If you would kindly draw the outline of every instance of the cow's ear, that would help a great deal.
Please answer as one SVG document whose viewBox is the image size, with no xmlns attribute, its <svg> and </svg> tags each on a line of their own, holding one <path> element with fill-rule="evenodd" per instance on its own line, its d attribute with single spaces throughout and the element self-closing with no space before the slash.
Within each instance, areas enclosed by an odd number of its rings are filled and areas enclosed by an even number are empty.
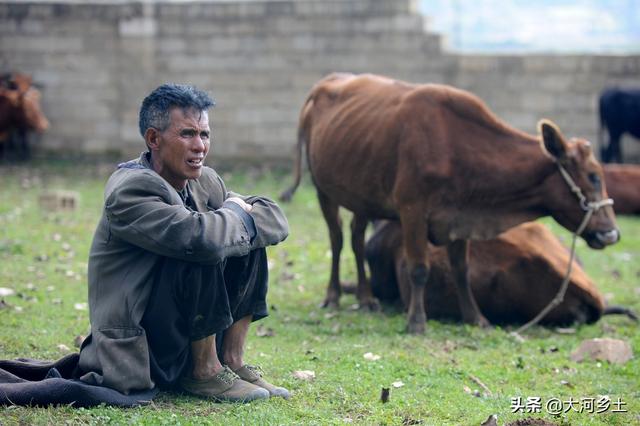
<svg viewBox="0 0 640 426">
<path fill-rule="evenodd" d="M 546 152 L 559 162 L 566 159 L 568 151 L 568 145 L 566 141 L 555 123 L 547 119 L 543 119 L 538 124 L 539 133 L 541 134 L 542 142 L 544 148 Z"/>
</svg>

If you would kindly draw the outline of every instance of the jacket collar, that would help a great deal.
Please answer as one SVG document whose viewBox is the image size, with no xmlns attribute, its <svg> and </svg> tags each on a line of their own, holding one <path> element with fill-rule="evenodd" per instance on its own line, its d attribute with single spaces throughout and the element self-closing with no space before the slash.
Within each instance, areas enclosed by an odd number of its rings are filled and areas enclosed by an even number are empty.
<svg viewBox="0 0 640 426">
<path fill-rule="evenodd" d="M 188 179 L 185 191 L 194 203 L 198 211 L 207 211 L 207 206 L 206 201 L 208 197 L 203 193 L 200 185 L 197 180 Z M 137 167 L 146 168 L 153 170 L 150 159 L 150 153 L 147 151 L 141 153 L 139 158 L 128 163 L 135 163 Z M 180 195 L 172 186 L 171 188 Z M 180 196 L 181 200 L 182 196 Z"/>
<path fill-rule="evenodd" d="M 152 169 L 150 158 L 151 157 L 150 152 L 146 151 L 142 152 L 138 160 L 137 160 L 139 164 L 143 165 L 145 168 Z"/>
</svg>

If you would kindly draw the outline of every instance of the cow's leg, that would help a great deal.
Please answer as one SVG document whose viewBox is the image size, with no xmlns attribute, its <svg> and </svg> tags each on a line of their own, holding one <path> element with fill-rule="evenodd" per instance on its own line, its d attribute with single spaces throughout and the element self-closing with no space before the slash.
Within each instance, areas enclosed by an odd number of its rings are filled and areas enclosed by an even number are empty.
<svg viewBox="0 0 640 426">
<path fill-rule="evenodd" d="M 456 240 L 447 246 L 448 255 L 454 276 L 462 318 L 464 322 L 484 327 L 491 325 L 486 318 L 481 314 L 470 286 L 468 276 L 469 243 L 468 240 Z"/>
<path fill-rule="evenodd" d="M 609 156 L 609 162 L 618 163 L 623 163 L 621 143 L 621 139 L 622 135 L 615 133 L 617 134 L 612 134 L 610 139 L 610 143 L 608 147 L 609 151 L 608 158 Z"/>
<path fill-rule="evenodd" d="M 601 141 L 600 151 L 602 164 L 603 163 L 610 163 L 611 149 L 610 139 L 611 140 L 609 129 L 605 131 L 603 131 L 603 134 L 606 135 L 606 139 L 603 137 Z"/>
<path fill-rule="evenodd" d="M 31 156 L 31 151 L 27 131 L 24 129 L 18 129 L 18 142 L 21 148 L 20 155 L 20 160 L 25 161 L 30 160 Z"/>
<path fill-rule="evenodd" d="M 411 206 L 414 208 L 408 208 L 404 209 L 400 212 L 403 240 L 403 244 L 407 261 L 407 271 L 410 278 L 410 292 L 408 308 L 408 332 L 412 334 L 423 334 L 425 330 L 426 315 L 424 305 L 424 292 L 429 276 L 429 269 L 426 256 L 427 254 L 427 228 L 425 219 L 419 212 L 425 211 L 417 206 Z"/>
<path fill-rule="evenodd" d="M 602 163 L 604 164 L 609 162 L 608 153 L 608 147 L 602 146 L 600 148 L 600 158 Z"/>
<path fill-rule="evenodd" d="M 370 282 L 366 276 L 364 265 L 365 239 L 365 233 L 368 222 L 368 220 L 365 216 L 361 216 L 354 214 L 351 224 L 352 244 L 352 248 L 354 253 L 357 270 L 357 297 L 360 308 L 373 311 L 379 310 L 380 306 L 377 300 L 373 295 Z"/>
<path fill-rule="evenodd" d="M 331 272 L 326 297 L 321 307 L 328 307 L 337 308 L 339 305 L 339 300 L 341 292 L 339 277 L 339 271 L 340 255 L 343 244 L 342 225 L 339 213 L 339 205 L 333 201 L 325 194 L 318 190 L 317 193 L 319 202 L 323 215 L 328 227 L 332 252 L 332 257 Z"/>
</svg>

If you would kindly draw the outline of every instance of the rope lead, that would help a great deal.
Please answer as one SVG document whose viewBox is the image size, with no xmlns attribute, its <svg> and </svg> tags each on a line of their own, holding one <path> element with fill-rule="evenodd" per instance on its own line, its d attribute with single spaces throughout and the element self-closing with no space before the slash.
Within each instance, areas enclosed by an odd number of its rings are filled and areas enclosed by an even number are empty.
<svg viewBox="0 0 640 426">
<path fill-rule="evenodd" d="M 568 267 L 563 281 L 558 292 L 546 307 L 531 320 L 510 334 L 520 341 L 524 340 L 520 334 L 543 319 L 549 312 L 563 301 L 570 279 L 575 253 L 575 247 L 577 238 L 585 229 L 594 212 L 605 206 L 613 205 L 613 200 L 609 198 L 593 202 L 588 202 L 581 189 L 575 183 L 567 171 L 558 162 L 557 164 L 560 172 L 566 182 L 571 190 L 577 197 L 581 207 L 585 212 L 585 214 L 577 230 L 573 234 Z"/>
</svg>

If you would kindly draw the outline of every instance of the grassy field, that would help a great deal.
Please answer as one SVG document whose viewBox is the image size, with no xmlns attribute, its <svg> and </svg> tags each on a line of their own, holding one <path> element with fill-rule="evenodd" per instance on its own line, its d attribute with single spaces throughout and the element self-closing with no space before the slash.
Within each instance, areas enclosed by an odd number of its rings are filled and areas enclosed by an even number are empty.
<svg viewBox="0 0 640 426">
<path fill-rule="evenodd" d="M 327 232 L 317 204 L 313 187 L 306 180 L 290 204 L 284 206 L 291 225 L 291 235 L 283 244 L 269 249 L 271 272 L 269 302 L 271 313 L 259 330 L 251 329 L 246 360 L 262 366 L 271 380 L 293 391 L 291 400 L 276 399 L 245 405 L 216 404 L 185 395 L 161 393 L 150 406 L 132 409 L 101 407 L 93 409 L 0 407 L 0 424 L 289 424 L 478 425 L 492 414 L 498 414 L 498 425 L 526 418 L 543 418 L 558 424 L 589 425 L 640 425 L 640 357 L 622 365 L 571 361 L 568 356 L 584 338 L 610 337 L 628 340 L 637 353 L 640 349 L 640 337 L 637 326 L 624 317 L 606 317 L 594 325 L 577 327 L 570 335 L 554 329 L 535 327 L 526 333 L 526 341 L 519 343 L 509 336 L 510 328 L 479 329 L 469 326 L 428 321 L 425 336 L 406 335 L 404 313 L 388 307 L 374 314 L 354 310 L 355 297 L 343 296 L 340 311 L 327 311 L 319 308 L 328 281 L 330 256 Z M 86 273 L 88 249 L 100 214 L 103 186 L 111 166 L 105 166 L 33 165 L 29 167 L 0 167 L 0 287 L 15 290 L 0 303 L 0 358 L 29 357 L 40 359 L 56 359 L 76 349 L 73 339 L 88 332 Z M 619 218 L 623 241 L 604 251 L 593 251 L 580 241 L 577 251 L 589 273 L 610 301 L 640 310 L 640 219 Z M 275 197 L 289 182 L 288 175 L 257 169 L 242 173 L 228 172 L 222 174 L 231 190 Z M 74 212 L 58 213 L 41 209 L 37 199 L 44 189 L 68 189 L 80 193 L 80 207 Z M 622 403 L 601 413 L 577 412 L 580 403 L 572 408 L 566 400 L 585 401 L 605 395 Z M 540 413 L 513 412 L 512 398 L 541 397 Z M 353 281 L 356 275 L 350 248 L 343 252 L 343 281 Z M 547 401 L 557 398 L 567 412 L 556 415 L 546 408 Z M 297 370 L 315 371 L 314 381 L 297 380 L 291 373 Z M 568 243 L 571 235 L 550 221 L 545 221 Z M 381 388 L 390 388 L 389 402 L 380 402 Z M 347 224 L 350 216 L 343 211 L 343 219 Z M 627 412 L 614 412 L 617 407 Z"/>
</svg>

